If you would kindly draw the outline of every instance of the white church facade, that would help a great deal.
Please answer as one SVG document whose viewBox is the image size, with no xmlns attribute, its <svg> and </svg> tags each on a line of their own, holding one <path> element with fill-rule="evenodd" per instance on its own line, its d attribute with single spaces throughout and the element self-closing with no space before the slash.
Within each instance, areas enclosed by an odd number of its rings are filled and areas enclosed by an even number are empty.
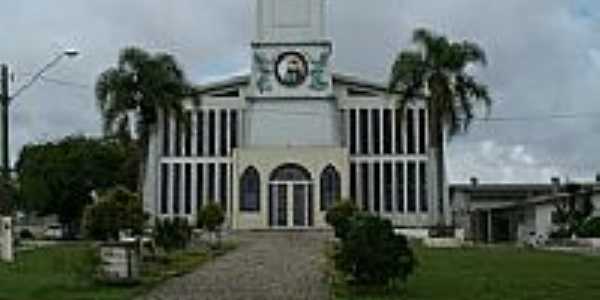
<svg viewBox="0 0 600 300">
<path fill-rule="evenodd" d="M 423 103 L 415 103 L 401 111 L 396 105 L 394 97 L 387 95 L 385 86 L 334 72 L 332 64 L 333 47 L 325 32 L 325 0 L 257 0 L 257 35 L 251 46 L 252 69 L 251 74 L 197 87 L 197 97 L 185 101 L 184 106 L 189 122 L 182 122 L 166 111 L 159 115 L 159 128 L 150 141 L 148 168 L 144 189 L 144 209 L 156 218 L 185 217 L 194 220 L 199 207 L 212 201 L 220 203 L 226 212 L 227 225 L 234 229 L 325 228 L 324 216 L 327 208 L 340 199 L 353 199 L 359 208 L 390 219 L 395 226 L 409 228 L 427 228 L 440 223 L 448 213 L 447 196 L 441 203 L 433 200 L 428 191 L 432 182 L 427 150 L 427 114 Z"/>
</svg>

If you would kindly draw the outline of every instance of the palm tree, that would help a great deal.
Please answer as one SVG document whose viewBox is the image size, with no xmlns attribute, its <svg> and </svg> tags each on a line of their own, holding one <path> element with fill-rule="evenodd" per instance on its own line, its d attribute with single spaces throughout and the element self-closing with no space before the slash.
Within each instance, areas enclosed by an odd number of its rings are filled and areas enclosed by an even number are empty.
<svg viewBox="0 0 600 300">
<path fill-rule="evenodd" d="M 140 169 L 138 187 L 140 193 L 145 171 L 145 164 L 148 154 L 148 147 L 150 136 L 156 132 L 159 111 L 169 111 L 179 117 L 183 117 L 182 99 L 191 94 L 192 88 L 188 83 L 182 70 L 173 56 L 163 53 L 151 54 L 142 49 L 134 47 L 124 48 L 120 53 L 117 66 L 108 69 L 99 76 L 95 89 L 97 104 L 101 112 L 103 120 L 103 129 L 106 135 L 114 135 L 127 141 L 131 135 L 130 127 L 135 126 L 138 147 L 140 154 Z"/>
<path fill-rule="evenodd" d="M 471 64 L 480 64 L 485 66 L 487 62 L 485 53 L 479 45 L 468 41 L 460 42 L 449 41 L 446 37 L 435 34 L 425 29 L 416 29 L 413 34 L 413 42 L 417 45 L 417 49 L 403 51 L 398 55 L 392 68 L 388 90 L 390 94 L 399 94 L 398 104 L 402 110 L 410 103 L 424 99 L 428 113 L 429 158 L 432 163 L 429 164 L 429 178 L 433 179 L 430 185 L 430 200 L 433 205 L 437 204 L 437 210 L 432 211 L 434 220 L 445 225 L 449 225 L 443 214 L 444 210 L 444 192 L 445 168 L 444 153 L 445 129 L 448 129 L 448 136 L 452 138 L 456 134 L 467 131 L 474 116 L 474 105 L 482 102 L 488 110 L 491 106 L 491 99 L 488 92 L 487 86 L 478 82 L 473 75 L 469 74 L 466 70 Z"/>
</svg>

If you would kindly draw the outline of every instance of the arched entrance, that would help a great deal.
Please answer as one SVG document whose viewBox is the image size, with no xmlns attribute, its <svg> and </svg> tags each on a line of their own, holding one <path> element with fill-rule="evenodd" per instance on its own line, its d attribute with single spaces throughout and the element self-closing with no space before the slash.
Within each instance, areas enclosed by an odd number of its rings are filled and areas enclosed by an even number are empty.
<svg viewBox="0 0 600 300">
<path fill-rule="evenodd" d="M 293 227 L 300 228 L 313 226 L 314 222 L 313 209 L 313 183 L 310 172 L 301 166 L 294 164 L 287 164 L 279 167 L 272 172 L 269 180 L 269 227 L 275 227 L 286 228 Z"/>
</svg>

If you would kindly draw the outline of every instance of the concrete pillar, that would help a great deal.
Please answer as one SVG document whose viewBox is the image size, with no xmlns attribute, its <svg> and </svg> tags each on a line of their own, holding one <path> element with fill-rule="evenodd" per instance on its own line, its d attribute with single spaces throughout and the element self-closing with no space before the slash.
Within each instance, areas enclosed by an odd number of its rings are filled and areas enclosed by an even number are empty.
<svg viewBox="0 0 600 300">
<path fill-rule="evenodd" d="M 10 217 L 2 217 L 0 221 L 0 259 L 4 262 L 13 262 L 14 260 L 13 240 L 12 233 L 12 221 Z"/>
</svg>

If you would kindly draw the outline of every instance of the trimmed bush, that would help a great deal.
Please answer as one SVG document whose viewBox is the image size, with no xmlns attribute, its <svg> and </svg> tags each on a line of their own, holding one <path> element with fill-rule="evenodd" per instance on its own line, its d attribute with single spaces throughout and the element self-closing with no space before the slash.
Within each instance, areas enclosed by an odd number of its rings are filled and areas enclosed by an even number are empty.
<svg viewBox="0 0 600 300">
<path fill-rule="evenodd" d="M 415 259 L 412 251 L 405 236 L 394 234 L 391 222 L 372 215 L 358 215 L 350 219 L 348 231 L 338 248 L 334 257 L 336 268 L 344 273 L 352 284 L 363 286 L 385 286 L 393 282 L 404 282 L 413 271 L 415 266 Z"/>
<path fill-rule="evenodd" d="M 225 221 L 225 214 L 221 206 L 213 202 L 206 205 L 200 209 L 198 216 L 198 228 L 204 228 L 211 232 L 215 232 Z"/>
<path fill-rule="evenodd" d="M 143 204 L 139 197 L 135 194 L 122 187 L 118 187 L 108 191 L 102 196 L 98 202 L 86 208 L 84 213 L 83 222 L 83 229 L 84 235 L 88 238 L 96 240 L 110 240 L 108 239 L 118 240 L 120 230 L 130 229 L 134 234 L 141 234 L 144 224 L 147 219 L 147 215 L 143 211 Z"/>
<path fill-rule="evenodd" d="M 325 218 L 326 222 L 334 228 L 335 234 L 336 237 L 342 239 L 346 234 L 348 230 L 349 226 L 350 219 L 356 214 L 358 210 L 352 201 L 346 200 L 340 202 L 336 202 L 335 205 L 328 210 Z"/>
<path fill-rule="evenodd" d="M 586 221 L 578 228 L 577 232 L 577 236 L 584 238 L 600 238 L 600 217 L 594 217 L 596 218 L 591 218 Z"/>
<path fill-rule="evenodd" d="M 171 219 L 157 219 L 155 224 L 154 237 L 157 245 L 167 252 L 175 250 L 185 249 L 188 245 L 191 238 L 191 228 L 187 219 L 185 218 L 179 218 L 178 217 Z"/>
</svg>

